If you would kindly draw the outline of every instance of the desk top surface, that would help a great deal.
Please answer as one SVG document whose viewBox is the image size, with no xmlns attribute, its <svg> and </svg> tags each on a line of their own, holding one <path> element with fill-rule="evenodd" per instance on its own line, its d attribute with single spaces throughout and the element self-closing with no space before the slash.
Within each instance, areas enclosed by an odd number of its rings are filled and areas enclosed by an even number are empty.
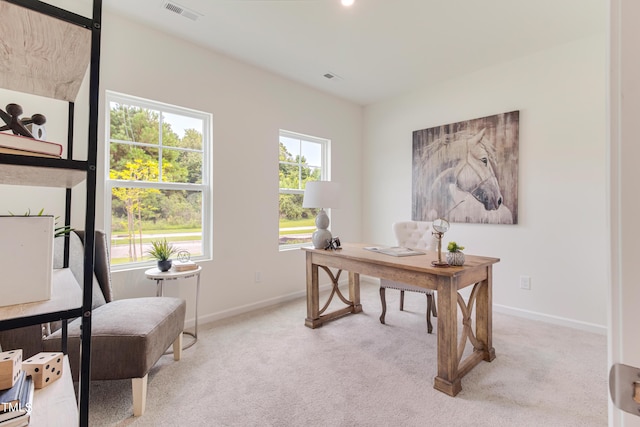
<svg viewBox="0 0 640 427">
<path fill-rule="evenodd" d="M 466 270 L 489 266 L 499 262 L 499 258 L 470 255 L 465 254 L 465 262 L 463 266 L 434 267 L 430 263 L 437 260 L 437 252 L 432 250 L 420 255 L 402 256 L 397 256 L 389 255 L 364 249 L 366 247 L 377 246 L 363 243 L 342 243 L 342 249 L 332 250 L 316 249 L 312 247 L 307 247 L 301 248 L 305 251 L 319 257 L 327 256 L 340 258 L 380 265 L 388 266 L 443 276 L 454 276 Z M 442 251 L 442 259 L 444 260 L 446 255 L 446 251 Z"/>
</svg>

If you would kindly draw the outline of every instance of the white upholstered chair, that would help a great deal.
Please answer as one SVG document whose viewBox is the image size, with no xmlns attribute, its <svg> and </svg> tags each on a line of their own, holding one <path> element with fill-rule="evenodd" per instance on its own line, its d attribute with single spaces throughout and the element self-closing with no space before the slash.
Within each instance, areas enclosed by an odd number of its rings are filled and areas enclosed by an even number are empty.
<svg viewBox="0 0 640 427">
<path fill-rule="evenodd" d="M 394 223 L 392 227 L 395 235 L 398 246 L 410 248 L 423 251 L 436 250 L 437 241 L 433 235 L 430 222 L 414 221 L 403 221 Z M 426 318 L 427 322 L 428 333 L 432 333 L 431 314 L 437 318 L 437 313 L 433 290 L 427 289 L 413 285 L 380 278 L 380 296 L 382 307 L 382 313 L 380 317 L 380 323 L 385 324 L 386 306 L 386 288 L 400 290 L 400 310 L 402 311 L 404 307 L 404 291 L 410 291 L 426 294 L 427 302 Z"/>
</svg>

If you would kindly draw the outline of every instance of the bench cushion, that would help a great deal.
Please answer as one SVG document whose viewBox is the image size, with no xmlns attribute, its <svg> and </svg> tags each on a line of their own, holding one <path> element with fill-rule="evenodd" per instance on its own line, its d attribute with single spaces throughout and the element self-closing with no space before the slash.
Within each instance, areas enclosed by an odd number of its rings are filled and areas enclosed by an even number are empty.
<svg viewBox="0 0 640 427">
<path fill-rule="evenodd" d="M 168 297 L 147 297 L 112 301 L 97 308 L 92 311 L 91 367 L 91 376 L 93 380 L 106 380 L 140 378 L 146 375 L 153 366 L 184 329 L 184 323 L 186 304 L 183 299 Z M 80 341 L 80 318 L 69 323 L 68 332 L 68 350 L 72 371 L 78 370 Z M 44 339 L 44 351 L 61 351 L 61 329 Z M 77 373 L 73 371 L 73 379 L 77 381 Z"/>
</svg>

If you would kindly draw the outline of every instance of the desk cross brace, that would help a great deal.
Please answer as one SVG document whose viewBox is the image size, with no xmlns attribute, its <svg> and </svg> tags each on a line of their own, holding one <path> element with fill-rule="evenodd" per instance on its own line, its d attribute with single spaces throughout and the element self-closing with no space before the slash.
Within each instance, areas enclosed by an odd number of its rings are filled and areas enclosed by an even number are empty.
<svg viewBox="0 0 640 427">
<path fill-rule="evenodd" d="M 324 313 L 329 306 L 335 294 L 337 294 L 341 301 L 345 304 L 349 306 L 353 306 L 353 302 L 345 298 L 341 292 L 339 288 L 339 277 L 343 270 L 338 270 L 336 275 L 334 276 L 332 272 L 328 267 L 324 266 L 318 266 L 325 271 L 330 278 L 332 282 L 332 289 L 328 299 L 326 303 L 323 308 L 318 311 L 320 315 Z"/>
<path fill-rule="evenodd" d="M 468 303 L 465 302 L 461 294 L 457 292 L 457 301 L 462 313 L 462 322 L 463 328 L 458 345 L 458 364 L 462 360 L 462 356 L 468 339 L 472 344 L 475 351 L 483 351 L 485 347 L 483 343 L 477 339 L 473 330 L 472 325 L 471 313 L 475 302 L 480 283 L 475 283 L 469 298 Z"/>
</svg>

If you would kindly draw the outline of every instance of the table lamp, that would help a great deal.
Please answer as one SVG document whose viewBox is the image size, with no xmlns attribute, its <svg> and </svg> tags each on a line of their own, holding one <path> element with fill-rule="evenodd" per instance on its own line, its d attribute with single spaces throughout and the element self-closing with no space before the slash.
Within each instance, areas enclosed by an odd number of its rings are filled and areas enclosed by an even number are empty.
<svg viewBox="0 0 640 427">
<path fill-rule="evenodd" d="M 331 232 L 328 229 L 330 223 L 330 219 L 324 209 L 327 208 L 337 208 L 339 204 L 340 185 L 338 183 L 329 181 L 311 181 L 306 183 L 302 208 L 321 208 L 316 218 L 315 222 L 317 229 L 312 236 L 312 240 L 313 244 L 316 249 L 325 249 L 329 244 L 332 238 Z"/>
</svg>

